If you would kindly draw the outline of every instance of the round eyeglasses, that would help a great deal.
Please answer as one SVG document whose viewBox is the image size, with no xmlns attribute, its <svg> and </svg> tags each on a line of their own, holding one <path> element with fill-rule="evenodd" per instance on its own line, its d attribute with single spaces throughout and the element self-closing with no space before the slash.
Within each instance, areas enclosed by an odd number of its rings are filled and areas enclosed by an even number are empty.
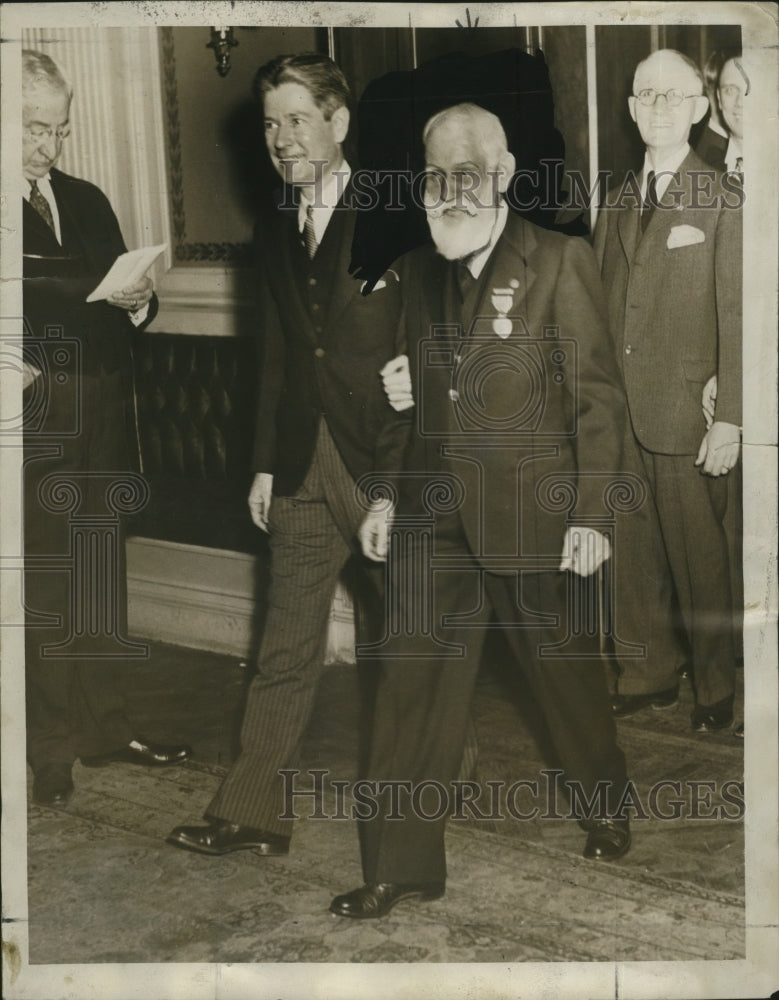
<svg viewBox="0 0 779 1000">
<path fill-rule="evenodd" d="M 59 141 L 66 139 L 71 133 L 71 128 L 69 124 L 55 128 L 37 126 L 24 128 L 24 134 L 27 139 L 37 142 L 44 141 L 48 141 L 54 136 Z"/>
<path fill-rule="evenodd" d="M 659 97 L 663 97 L 667 105 L 674 108 L 680 106 L 685 99 L 692 99 L 701 96 L 696 94 L 692 95 L 686 95 L 681 91 L 677 89 L 670 89 L 665 92 L 658 92 L 651 88 L 646 88 L 633 95 L 644 107 L 653 107 Z"/>
</svg>

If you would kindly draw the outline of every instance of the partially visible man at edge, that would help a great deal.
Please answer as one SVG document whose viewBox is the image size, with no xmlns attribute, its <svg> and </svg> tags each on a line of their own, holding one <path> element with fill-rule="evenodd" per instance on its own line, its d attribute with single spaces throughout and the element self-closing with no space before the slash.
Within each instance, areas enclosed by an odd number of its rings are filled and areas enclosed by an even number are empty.
<svg viewBox="0 0 779 1000">
<path fill-rule="evenodd" d="M 79 758 L 84 765 L 98 766 L 112 761 L 157 766 L 182 763 L 192 752 L 186 745 L 159 745 L 139 735 L 127 715 L 121 688 L 129 663 L 116 656 L 96 656 L 86 629 L 74 628 L 76 640 L 66 651 L 55 649 L 80 612 L 91 623 L 101 615 L 96 603 L 104 601 L 114 617 L 103 624 L 118 637 L 126 636 L 126 583 L 123 534 L 119 523 L 115 565 L 106 554 L 93 570 L 103 583 L 96 593 L 89 589 L 88 607 L 78 609 L 86 588 L 83 565 L 77 561 L 73 577 L 46 562 L 72 556 L 69 517 L 45 498 L 45 485 L 57 482 L 80 493 L 79 516 L 104 514 L 106 476 L 120 477 L 130 466 L 123 383 L 131 365 L 130 341 L 134 329 L 147 325 L 158 309 L 149 276 L 104 300 L 88 304 L 85 300 L 126 247 L 115 215 L 104 194 L 92 184 L 55 169 L 70 129 L 71 88 L 58 65 L 46 54 L 27 49 L 22 53 L 23 141 L 23 190 L 25 458 L 24 466 L 26 645 L 27 745 L 34 778 L 33 800 L 40 805 L 64 807 L 73 793 L 72 764 Z M 38 624 L 28 616 L 44 613 L 60 620 L 59 628 Z M 39 425 L 34 393 L 46 401 L 45 419 Z M 45 360 L 59 344 L 61 362 L 49 367 Z M 74 414 L 80 414 L 78 432 L 74 434 Z"/>
</svg>

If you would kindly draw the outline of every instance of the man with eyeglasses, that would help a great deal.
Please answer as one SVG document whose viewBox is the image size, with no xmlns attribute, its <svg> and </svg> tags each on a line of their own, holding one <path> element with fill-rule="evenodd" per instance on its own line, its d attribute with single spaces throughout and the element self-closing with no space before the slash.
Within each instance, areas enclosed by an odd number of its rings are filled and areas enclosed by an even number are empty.
<svg viewBox="0 0 779 1000">
<path fill-rule="evenodd" d="M 192 753 L 188 746 L 155 744 L 138 735 L 127 717 L 119 680 L 127 662 L 116 652 L 127 633 L 123 538 L 119 535 L 113 564 L 98 556 L 93 558 L 91 583 L 99 592 L 84 594 L 88 584 L 77 561 L 71 578 L 56 563 L 74 559 L 68 513 L 57 508 L 65 492 L 79 499 L 75 517 L 99 518 L 106 510 L 105 494 L 129 467 L 123 382 L 130 365 L 130 339 L 133 329 L 150 322 L 158 306 L 147 276 L 104 301 L 87 304 L 86 299 L 126 247 L 116 218 L 104 194 L 92 184 L 55 169 L 70 129 L 71 89 L 58 65 L 44 53 L 26 50 L 22 54 L 23 129 L 22 134 L 24 295 L 24 474 L 27 736 L 28 759 L 34 775 L 33 800 L 42 806 L 65 807 L 73 792 L 72 766 L 77 759 L 89 767 L 115 761 L 155 766 L 180 763 Z M 116 634 L 111 657 L 97 650 L 89 633 L 106 590 L 113 595 L 113 619 L 103 622 L 106 632 Z"/>
<path fill-rule="evenodd" d="M 708 105 L 700 71 L 690 59 L 675 50 L 659 50 L 638 65 L 627 105 L 647 148 L 639 182 L 640 205 L 621 188 L 610 191 L 597 223 L 595 245 L 608 300 L 612 333 L 623 374 L 634 435 L 659 517 L 663 543 L 691 657 L 696 703 L 691 719 L 692 729 L 700 734 L 722 729 L 732 724 L 735 658 L 728 553 L 722 524 L 727 502 L 727 477 L 739 460 L 741 406 L 741 201 L 716 173 L 688 147 L 690 127 L 704 116 Z M 708 429 L 701 407 L 703 386 L 716 373 L 719 397 Z"/>
</svg>

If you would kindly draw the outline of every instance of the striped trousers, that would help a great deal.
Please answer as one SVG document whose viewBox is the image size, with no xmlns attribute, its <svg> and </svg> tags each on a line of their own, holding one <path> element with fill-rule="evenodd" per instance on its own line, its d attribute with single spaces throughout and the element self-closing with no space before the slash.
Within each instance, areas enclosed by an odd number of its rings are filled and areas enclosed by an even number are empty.
<svg viewBox="0 0 779 1000">
<path fill-rule="evenodd" d="M 304 483 L 294 497 L 273 496 L 269 517 L 271 571 L 268 612 L 259 654 L 258 671 L 250 686 L 241 734 L 241 752 L 208 808 L 206 816 L 290 837 L 293 820 L 279 818 L 284 810 L 283 781 L 278 770 L 297 767 L 301 743 L 313 710 L 318 682 L 322 671 L 330 610 L 338 578 L 350 556 L 359 549 L 355 534 L 366 512 L 357 499 L 355 485 L 338 452 L 323 417 L 312 462 Z M 374 571 L 363 574 L 378 591 L 385 568 L 377 564 Z"/>
</svg>

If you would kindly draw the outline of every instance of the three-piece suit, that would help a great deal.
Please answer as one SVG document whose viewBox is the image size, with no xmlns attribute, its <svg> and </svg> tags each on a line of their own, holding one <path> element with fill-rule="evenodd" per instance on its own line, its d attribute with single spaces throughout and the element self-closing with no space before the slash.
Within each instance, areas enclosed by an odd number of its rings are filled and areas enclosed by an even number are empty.
<svg viewBox="0 0 779 1000">
<path fill-rule="evenodd" d="M 323 664 L 328 618 L 339 573 L 353 554 L 365 568 L 364 585 L 378 594 L 383 584 L 384 567 L 362 558 L 356 533 L 367 512 L 366 500 L 358 495 L 356 481 L 371 471 L 397 467 L 407 432 L 408 418 L 389 407 L 378 372 L 396 353 L 401 290 L 396 272 L 388 271 L 367 295 L 364 281 L 349 273 L 356 210 L 349 206 L 351 189 L 348 185 L 311 260 L 298 229 L 298 210 L 292 199 L 259 223 L 256 232 L 260 372 L 253 470 L 274 475 L 269 517 L 271 576 L 268 610 L 258 660 L 258 673 L 251 683 L 241 734 L 241 752 L 207 810 L 208 816 L 284 836 L 291 834 L 291 819 L 279 817 L 284 813 L 283 782 L 278 770 L 295 766 L 300 743 L 310 717 Z"/>
<path fill-rule="evenodd" d="M 739 193 L 724 185 L 720 173 L 711 184 L 712 168 L 690 151 L 654 211 L 642 236 L 639 207 L 618 201 L 616 190 L 611 192 L 596 224 L 595 247 L 605 288 L 615 352 L 623 374 L 631 426 L 658 513 L 663 542 L 690 649 L 698 704 L 710 706 L 732 695 L 734 688 L 734 648 L 727 545 L 722 522 L 727 503 L 728 478 L 704 476 L 694 465 L 706 428 L 702 407 L 703 386 L 716 373 L 718 384 L 715 420 L 741 426 L 741 333 L 742 241 Z M 708 188 L 700 180 L 708 173 Z"/>
</svg>

